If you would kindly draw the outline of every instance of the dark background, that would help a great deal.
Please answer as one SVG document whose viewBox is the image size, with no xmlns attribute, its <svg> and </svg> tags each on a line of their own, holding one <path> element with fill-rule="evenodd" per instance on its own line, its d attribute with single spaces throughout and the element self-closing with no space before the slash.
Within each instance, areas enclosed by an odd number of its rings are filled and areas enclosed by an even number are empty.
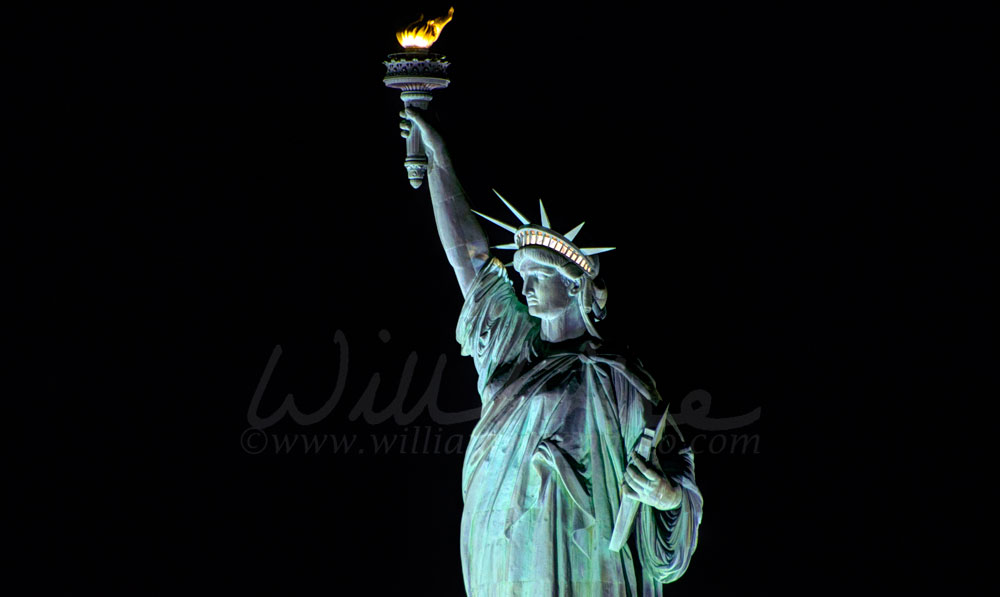
<svg viewBox="0 0 1000 597">
<path fill-rule="evenodd" d="M 292 8 L 265 4 L 38 9 L 8 19 L 10 168 L 18 184 L 7 205 L 17 340 L 12 341 L 17 423 L 11 438 L 17 568 L 36 586 L 106 593 L 463 594 L 459 552 L 461 454 L 248 453 L 240 446 L 252 397 L 275 345 L 283 350 L 259 411 L 267 416 L 289 392 L 308 413 L 329 399 L 340 369 L 336 331 L 348 339 L 349 363 L 343 396 L 332 414 L 310 427 L 284 418 L 268 433 L 358 435 L 358 446 L 428 424 L 444 436 L 470 433 L 473 423 L 441 427 L 425 413 L 409 426 L 351 420 L 348 413 L 378 372 L 377 408 L 390 404 L 411 351 L 419 355 L 406 406 L 417 403 L 441 354 L 447 359 L 438 400 L 444 411 L 461 411 L 478 403 L 471 363 L 460 357 L 453 329 L 462 299 L 437 239 L 426 189 L 410 190 L 402 166 L 398 93 L 384 88 L 382 59 L 398 49 L 393 33 L 421 13 L 444 14 L 449 5 L 381 4 L 372 8 L 326 4 Z M 980 152 L 986 29 L 977 16 L 920 5 L 802 6 L 782 3 L 643 7 L 582 4 L 571 10 L 479 2 L 461 6 L 434 49 L 451 59 L 451 87 L 435 94 L 432 109 L 476 209 L 509 220 L 492 187 L 534 219 L 541 196 L 557 230 L 588 221 L 578 240 L 584 246 L 618 246 L 601 263 L 611 292 L 604 332 L 638 352 L 672 404 L 697 388 L 712 393 L 712 417 L 738 416 L 761 406 L 760 420 L 740 431 L 760 437 L 758 454 L 698 454 L 698 479 L 707 501 L 699 549 L 686 576 L 667 589 L 672 596 L 860 586 L 931 590 L 931 578 L 962 585 L 975 561 L 955 556 L 980 533 L 966 498 L 985 490 L 978 474 L 957 474 L 955 464 L 980 459 L 976 427 L 957 422 L 986 400 L 971 375 L 986 368 L 985 298 L 986 196 L 973 177 L 987 166 Z M 485 224 L 493 243 L 510 242 L 505 232 Z"/>
</svg>

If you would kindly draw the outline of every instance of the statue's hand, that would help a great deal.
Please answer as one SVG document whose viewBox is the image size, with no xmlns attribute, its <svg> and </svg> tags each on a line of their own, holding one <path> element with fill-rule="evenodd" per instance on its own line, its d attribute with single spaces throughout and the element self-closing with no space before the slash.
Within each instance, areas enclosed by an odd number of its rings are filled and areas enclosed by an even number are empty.
<svg viewBox="0 0 1000 597">
<path fill-rule="evenodd" d="M 630 462 L 625 473 L 625 479 L 624 494 L 660 510 L 670 510 L 681 506 L 682 490 L 674 488 L 670 480 L 660 471 L 642 457 L 637 451 L 633 451 L 630 458 Z"/>
<path fill-rule="evenodd" d="M 428 123 L 421 110 L 407 108 L 400 112 L 401 120 L 400 124 L 401 136 L 405 138 L 409 138 L 413 125 L 420 130 L 420 137 L 426 154 L 430 163 L 439 165 L 445 157 L 445 152 L 443 140 L 440 134 L 433 126 Z"/>
</svg>

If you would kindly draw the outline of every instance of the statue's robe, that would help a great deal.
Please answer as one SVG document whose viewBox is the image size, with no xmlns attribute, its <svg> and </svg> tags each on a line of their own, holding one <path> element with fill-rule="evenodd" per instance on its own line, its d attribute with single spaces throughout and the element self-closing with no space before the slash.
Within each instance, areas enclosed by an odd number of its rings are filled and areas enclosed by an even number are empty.
<svg viewBox="0 0 1000 597">
<path fill-rule="evenodd" d="M 463 473 L 464 507 L 461 530 L 462 565 L 467 594 L 474 597 L 541 596 L 662 596 L 662 585 L 682 576 L 695 549 L 703 501 L 695 482 L 693 456 L 687 448 L 659 461 L 665 473 L 683 490 L 682 505 L 676 509 L 663 512 L 642 504 L 631 540 L 618 553 L 609 550 L 628 457 L 645 427 L 655 425 L 651 408 L 659 401 L 653 380 L 637 363 L 601 350 L 599 343 L 588 337 L 555 344 L 540 340 L 540 323 L 518 299 L 501 263 L 496 258 L 482 268 L 468 293 L 456 331 L 464 355 L 472 356 L 479 375 L 478 388 L 484 405 L 466 452 Z"/>
</svg>

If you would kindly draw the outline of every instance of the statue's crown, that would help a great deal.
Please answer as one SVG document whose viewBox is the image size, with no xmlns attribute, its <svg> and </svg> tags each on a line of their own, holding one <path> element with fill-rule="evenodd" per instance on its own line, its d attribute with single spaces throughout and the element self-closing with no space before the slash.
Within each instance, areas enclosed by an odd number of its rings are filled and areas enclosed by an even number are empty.
<svg viewBox="0 0 1000 597">
<path fill-rule="evenodd" d="M 513 233 L 515 242 L 491 247 L 496 249 L 517 250 L 530 246 L 543 246 L 559 253 L 569 260 L 581 267 L 588 277 L 593 278 L 597 275 L 598 268 L 591 255 L 613 250 L 616 247 L 579 248 L 572 242 L 586 222 L 582 222 L 564 235 L 553 231 L 548 217 L 541 199 L 539 201 L 541 225 L 533 224 L 516 209 L 494 189 L 494 192 L 521 223 L 521 227 L 517 228 L 474 210 L 476 214 Z"/>
</svg>

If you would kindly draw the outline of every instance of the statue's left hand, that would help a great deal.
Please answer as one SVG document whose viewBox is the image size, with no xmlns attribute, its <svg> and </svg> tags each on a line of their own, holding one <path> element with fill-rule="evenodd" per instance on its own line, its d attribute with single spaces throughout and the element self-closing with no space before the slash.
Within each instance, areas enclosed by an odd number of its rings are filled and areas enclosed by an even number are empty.
<svg viewBox="0 0 1000 597">
<path fill-rule="evenodd" d="M 680 506 L 682 499 L 682 491 L 674 487 L 669 479 L 660 471 L 642 457 L 637 451 L 633 451 L 630 458 L 630 463 L 626 469 L 625 476 L 624 494 L 660 510 L 671 510 Z"/>
</svg>

